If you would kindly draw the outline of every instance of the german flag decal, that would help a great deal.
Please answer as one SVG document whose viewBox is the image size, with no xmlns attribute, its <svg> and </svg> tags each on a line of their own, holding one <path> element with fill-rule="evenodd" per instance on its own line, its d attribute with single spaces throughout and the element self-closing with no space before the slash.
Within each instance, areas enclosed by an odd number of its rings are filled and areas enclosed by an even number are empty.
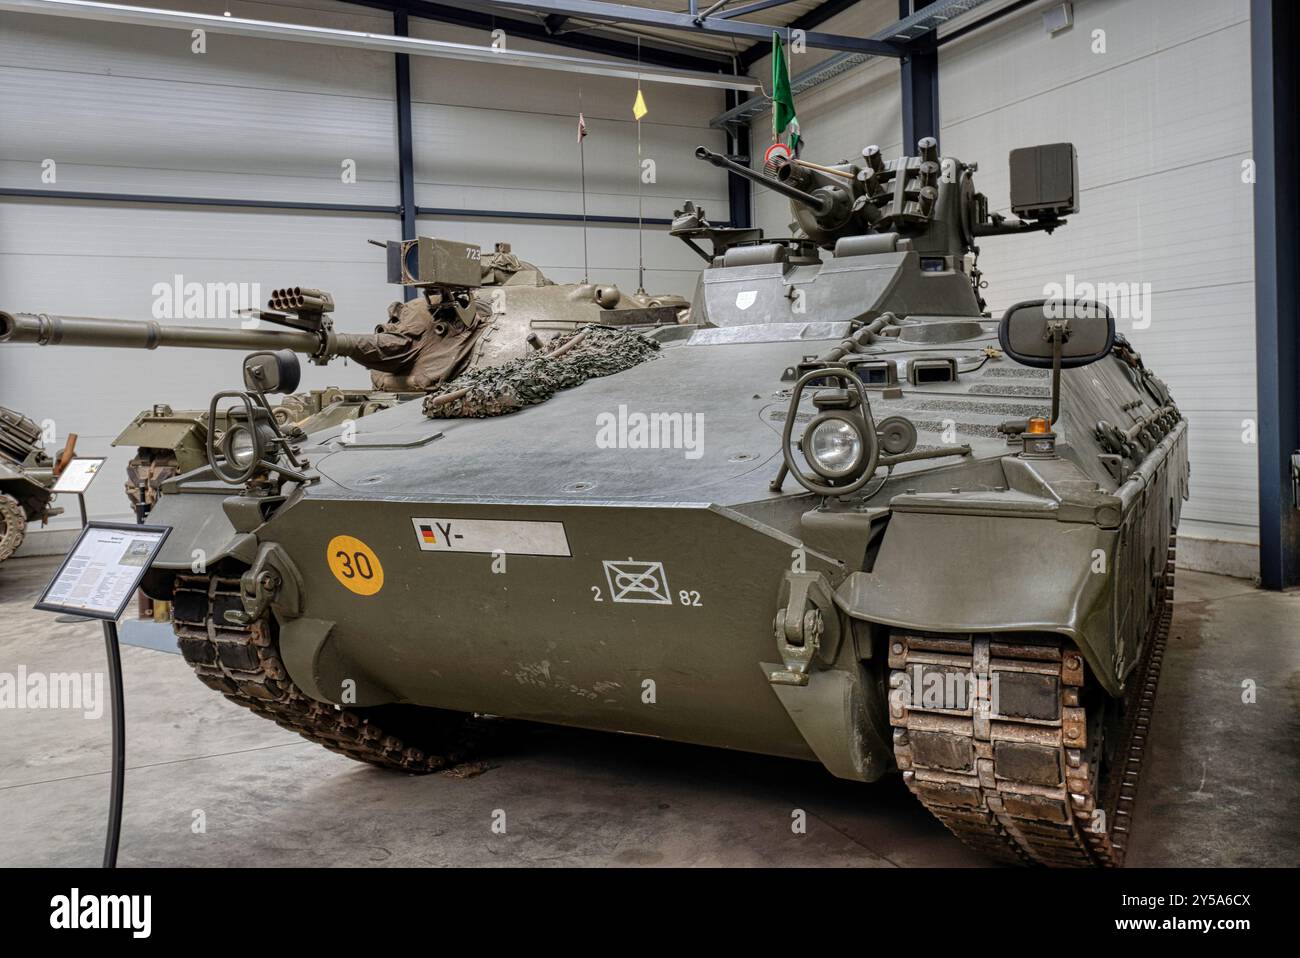
<svg viewBox="0 0 1300 958">
<path fill-rule="evenodd" d="M 517 555 L 572 557 L 563 522 L 558 521 L 506 520 L 455 518 L 413 517 L 412 522 L 421 551 L 493 554 L 500 552 Z"/>
</svg>

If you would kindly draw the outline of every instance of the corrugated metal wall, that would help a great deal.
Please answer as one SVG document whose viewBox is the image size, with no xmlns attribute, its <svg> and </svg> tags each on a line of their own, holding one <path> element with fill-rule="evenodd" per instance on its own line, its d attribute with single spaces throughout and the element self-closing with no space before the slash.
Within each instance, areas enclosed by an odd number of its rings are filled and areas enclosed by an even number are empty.
<svg viewBox="0 0 1300 958">
<path fill-rule="evenodd" d="M 1014 146 L 1070 140 L 1078 151 L 1082 211 L 1050 239 L 986 239 L 980 264 L 991 280 L 987 298 L 995 312 L 1021 299 L 1042 296 L 1044 281 L 1065 282 L 1067 272 L 1089 282 L 1150 284 L 1150 316 L 1136 322 L 1121 317 L 1118 325 L 1171 387 L 1189 422 L 1193 483 L 1184 519 L 1227 526 L 1223 535 L 1242 535 L 1257 525 L 1256 447 L 1242 442 L 1243 420 L 1255 417 L 1252 187 L 1241 179 L 1251 148 L 1249 18 L 1247 0 L 1088 0 L 1074 4 L 1074 27 L 1049 38 L 1036 14 L 1012 18 L 997 29 L 942 49 L 939 61 L 943 151 L 982 162 L 977 184 L 1005 212 L 1008 194 L 1006 154 Z M 1102 36 L 1104 30 L 1105 53 L 1092 52 Z"/>
<path fill-rule="evenodd" d="M 1248 543 L 1257 539 L 1256 447 L 1242 441 L 1244 421 L 1255 418 L 1252 198 L 1241 172 L 1251 147 L 1249 17 L 1248 0 L 1075 0 L 1073 28 L 1049 37 L 1037 4 L 940 49 L 941 151 L 980 164 L 976 182 L 994 209 L 1008 212 L 1008 151 L 1019 146 L 1071 140 L 1079 154 L 1082 211 L 1053 236 L 984 239 L 980 263 L 990 287 L 984 292 L 995 315 L 1018 300 L 1043 297 L 1047 281 L 1150 284 L 1150 317 L 1120 319 L 1119 326 L 1170 386 L 1190 421 L 1193 482 L 1182 533 Z M 827 84 L 797 103 L 810 159 L 855 157 L 864 145 L 876 142 L 889 157 L 900 151 L 901 125 L 898 69 L 877 62 Z M 781 235 L 789 218 L 785 202 L 769 195 L 755 201 L 760 225 Z M 768 144 L 764 117 L 756 121 L 755 153 Z M 861 3 L 856 14 L 870 30 L 878 26 Z M 1093 52 L 1101 37 L 1104 30 L 1105 52 Z"/>
<path fill-rule="evenodd" d="M 0 13 L 0 186 L 386 205 L 398 204 L 394 57 L 331 47 L 208 35 L 205 54 L 193 53 L 188 32 Z M 640 190 L 646 217 L 667 217 L 687 197 L 704 203 L 719 220 L 727 216 L 725 179 L 690 155 L 697 142 L 722 150 L 724 138 L 706 124 L 723 106 L 722 92 L 660 85 L 644 87 L 650 111 L 642 125 L 642 155 L 657 161 L 657 183 L 639 186 L 633 81 L 415 58 L 411 60 L 417 204 L 430 207 L 563 212 L 581 211 L 576 125 L 580 91 L 590 133 L 586 146 L 588 205 L 592 214 L 636 215 Z M 385 284 L 383 253 L 364 241 L 399 237 L 396 216 L 106 204 L 0 198 L 0 308 L 149 319 L 158 282 L 234 282 L 321 287 L 335 294 L 339 329 L 362 331 L 374 326 L 397 291 Z M 78 432 L 83 454 L 110 454 L 109 443 L 134 414 L 155 402 L 203 408 L 214 391 L 238 384 L 241 353 L 186 350 L 162 353 L 10 347 L 0 350 L 0 402 L 40 420 L 53 419 L 59 434 Z M 448 216 L 421 218 L 420 231 L 484 244 L 505 240 L 560 281 L 579 279 L 584 266 L 581 225 Z M 226 7 L 236 16 L 391 34 L 393 18 L 384 12 L 318 0 L 234 4 Z M 592 226 L 587 237 L 592 276 L 635 288 L 638 245 L 634 226 Z M 690 294 L 698 271 L 693 254 L 658 227 L 644 234 L 648 288 Z M 123 516 L 128 506 L 120 485 L 129 451 L 117 450 L 89 495 L 92 515 Z M 305 370 L 305 387 L 367 384 L 363 369 L 339 364 Z M 485 33 L 411 19 L 411 35 L 482 44 L 491 42 Z M 154 3 L 157 7 L 220 13 L 210 2 Z M 42 160 L 55 160 L 57 182 L 42 183 Z M 343 161 L 355 161 L 356 183 L 343 183 Z M 512 47 L 548 49 L 508 38 Z"/>
<path fill-rule="evenodd" d="M 641 183 L 636 123 L 631 112 L 636 90 L 633 81 L 420 58 L 411 59 L 417 206 L 428 208 L 475 208 L 580 213 L 583 207 L 576 117 L 581 110 L 588 125 L 584 148 L 588 214 L 667 219 L 690 198 L 719 220 L 729 217 L 725 177 L 692 156 L 697 144 L 723 151 L 726 138 L 707 124 L 722 108 L 722 92 L 662 85 L 644 85 L 643 92 L 649 111 L 641 123 L 640 161 L 653 161 L 653 182 Z M 509 240 L 519 255 L 538 264 L 556 281 L 578 281 L 584 276 L 582 223 L 458 221 L 451 215 L 422 219 L 420 229 L 489 247 L 498 240 Z M 634 226 L 588 225 L 586 247 L 591 274 L 633 290 L 637 287 L 638 234 Z M 692 293 L 699 270 L 699 258 L 659 227 L 643 232 L 647 290 Z M 432 22 L 412 20 L 411 35 L 455 42 L 485 42 L 479 33 Z M 512 49 L 546 49 L 506 38 Z"/>
</svg>

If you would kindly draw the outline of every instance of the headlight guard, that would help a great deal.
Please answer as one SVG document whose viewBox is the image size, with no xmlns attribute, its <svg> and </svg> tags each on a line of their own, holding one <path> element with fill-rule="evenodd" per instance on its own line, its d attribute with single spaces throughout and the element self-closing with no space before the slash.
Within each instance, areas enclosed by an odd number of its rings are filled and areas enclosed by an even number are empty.
<svg viewBox="0 0 1300 958">
<path fill-rule="evenodd" d="M 782 437 L 782 452 L 786 468 L 808 491 L 827 496 L 843 496 L 855 492 L 866 484 L 874 473 L 879 457 L 879 442 L 865 389 L 860 379 L 844 366 L 830 366 L 807 370 L 794 384 Z M 843 408 L 824 409 L 809 425 L 800 438 L 798 448 L 816 474 L 812 475 L 801 468 L 794 455 L 793 433 L 804 389 L 815 380 L 819 387 L 836 380 L 856 401 Z M 857 432 L 857 450 L 842 463 L 828 453 L 836 443 L 828 440 L 821 464 L 814 459 L 811 443 L 817 428 L 839 433 L 838 444 L 842 451 L 853 444 L 843 428 L 830 423 L 841 423 Z"/>
</svg>

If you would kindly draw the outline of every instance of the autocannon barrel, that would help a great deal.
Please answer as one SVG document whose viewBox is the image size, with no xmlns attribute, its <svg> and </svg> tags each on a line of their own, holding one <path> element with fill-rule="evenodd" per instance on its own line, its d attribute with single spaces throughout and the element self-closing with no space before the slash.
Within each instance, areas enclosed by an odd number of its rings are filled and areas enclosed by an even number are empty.
<svg viewBox="0 0 1300 958">
<path fill-rule="evenodd" d="M 728 170 L 776 192 L 811 209 L 815 215 L 823 215 L 829 212 L 834 202 L 828 197 L 814 195 L 752 170 L 706 148 L 700 145 L 695 152 L 697 158 L 704 160 L 717 167 Z"/>
<path fill-rule="evenodd" d="M 375 345 L 380 335 L 338 333 L 325 326 L 316 332 L 290 328 L 225 329 L 166 324 L 151 320 L 147 321 L 8 312 L 0 311 L 0 343 L 145 349 L 150 350 L 162 347 L 182 347 L 247 351 L 285 349 L 309 356 L 315 364 L 324 364 L 335 358 L 350 358 L 369 368 L 373 368 Z"/>
<path fill-rule="evenodd" d="M 0 312 L 0 343 L 28 343 L 43 345 L 153 349 L 160 347 L 187 347 L 236 350 L 287 349 L 310 355 L 320 352 L 323 344 L 321 336 L 311 332 L 289 329 L 227 329 L 165 324 L 152 320 L 146 321 Z"/>
</svg>

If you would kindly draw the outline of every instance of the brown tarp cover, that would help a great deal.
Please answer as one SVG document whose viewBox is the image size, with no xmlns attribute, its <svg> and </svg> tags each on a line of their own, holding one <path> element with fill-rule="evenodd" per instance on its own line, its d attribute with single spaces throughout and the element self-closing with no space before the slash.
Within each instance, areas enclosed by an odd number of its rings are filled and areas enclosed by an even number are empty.
<svg viewBox="0 0 1300 958">
<path fill-rule="evenodd" d="M 468 323 L 457 317 L 452 309 L 440 309 L 436 315 L 426 298 L 420 297 L 405 303 L 394 303 L 390 308 L 390 321 L 376 329 L 376 335 L 361 345 L 355 359 L 371 370 L 372 386 L 377 390 L 399 392 L 422 391 L 454 378 L 464 370 L 476 341 L 492 321 L 490 305 L 476 300 L 474 316 Z"/>
</svg>

